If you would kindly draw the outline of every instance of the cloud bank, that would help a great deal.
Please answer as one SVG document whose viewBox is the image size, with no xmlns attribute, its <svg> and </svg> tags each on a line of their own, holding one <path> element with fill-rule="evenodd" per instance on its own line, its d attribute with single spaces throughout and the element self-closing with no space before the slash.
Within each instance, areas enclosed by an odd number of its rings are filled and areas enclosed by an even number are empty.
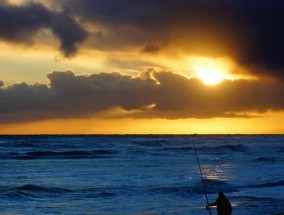
<svg viewBox="0 0 284 215">
<path fill-rule="evenodd" d="M 50 85 L 39 84 L 29 85 L 25 83 L 20 83 L 5 87 L 2 82 L 0 89 L 0 123 L 7 123 L 25 121 L 34 121 L 46 119 L 63 118 L 82 118 L 95 117 L 99 118 L 110 117 L 157 118 L 175 119 L 184 118 L 236 117 L 241 112 L 260 112 L 284 110 L 284 91 L 283 82 L 266 83 L 258 81 L 252 82 L 243 80 L 235 81 L 226 81 L 216 86 L 208 87 L 195 78 L 189 79 L 183 76 L 170 72 L 156 72 L 152 70 L 141 74 L 141 77 L 134 77 L 118 74 L 120 73 L 103 73 L 80 76 L 75 76 L 73 72 L 69 71 L 65 72 L 52 72 L 47 75 Z M 124 111 L 117 112 L 113 111 L 111 115 L 104 115 L 109 110 L 119 109 Z M 247 117 L 245 114 L 240 117 Z"/>
</svg>

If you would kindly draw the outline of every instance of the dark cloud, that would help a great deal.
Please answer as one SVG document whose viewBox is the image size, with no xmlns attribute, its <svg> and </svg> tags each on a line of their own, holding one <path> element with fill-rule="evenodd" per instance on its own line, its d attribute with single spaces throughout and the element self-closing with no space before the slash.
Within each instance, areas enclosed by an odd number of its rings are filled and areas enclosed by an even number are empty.
<svg viewBox="0 0 284 215">
<path fill-rule="evenodd" d="M 240 63 L 253 67 L 255 71 L 282 78 L 284 77 L 284 53 L 284 29 L 283 25 L 284 15 L 284 2 L 277 0 L 253 0 L 249 1 L 245 0 L 198 0 L 119 0 L 83 0 L 79 1 L 75 0 L 60 0 L 57 4 L 90 21 L 101 23 L 113 30 L 117 38 L 117 43 L 122 43 L 125 37 L 119 37 L 120 34 L 128 35 L 127 41 L 143 44 L 155 39 L 172 43 L 181 47 L 189 53 L 211 56 L 231 56 Z M 131 35 L 137 40 L 130 40 Z M 154 47 L 146 47 L 145 51 L 152 48 Z"/>
<path fill-rule="evenodd" d="M 154 43 L 146 43 L 143 48 L 142 51 L 142 53 L 155 53 L 159 52 L 161 48 L 160 47 L 158 44 Z"/>
<path fill-rule="evenodd" d="M 133 78 L 129 76 L 124 76 L 117 73 L 103 73 L 86 76 L 76 76 L 70 71 L 66 72 L 54 72 L 47 75 L 50 81 L 50 86 L 38 84 L 32 85 L 28 85 L 25 83 L 11 85 L 6 89 L 0 88 L 0 122 L 7 122 L 45 119 L 52 118 L 70 118 L 85 117 L 115 107 L 120 107 L 126 110 L 138 109 L 154 101 L 151 95 L 156 87 L 154 80 L 143 78 Z"/>
<path fill-rule="evenodd" d="M 266 83 L 257 81 L 253 82 L 241 80 L 239 81 L 225 81 L 217 86 L 206 86 L 198 79 L 189 79 L 171 72 L 157 72 L 150 70 L 139 77 L 134 77 L 118 74 L 120 73 L 102 73 L 85 76 L 75 76 L 73 72 L 69 71 L 65 72 L 54 72 L 47 75 L 50 85 L 37 84 L 31 85 L 24 83 L 15 84 L 4 88 L 0 88 L 0 123 L 38 120 L 56 118 L 73 118 L 96 117 L 103 117 L 102 113 L 115 108 L 120 108 L 126 111 L 114 117 L 159 118 L 196 118 L 229 117 L 236 116 L 240 112 L 265 112 L 269 110 L 284 110 L 284 91 L 283 82 Z"/>
<path fill-rule="evenodd" d="M 0 7 L 0 38 L 7 41 L 14 43 L 24 43 L 29 44 L 33 42 L 34 37 L 38 31 L 47 28 L 51 29 L 54 35 L 60 40 L 61 46 L 60 48 L 63 54 L 67 57 L 74 55 L 77 51 L 77 45 L 81 43 L 86 39 L 88 35 L 87 31 L 82 28 L 74 19 L 65 12 L 61 12 L 53 11 L 44 7 L 43 5 L 36 3 L 32 3 L 24 5 L 19 6 L 11 5 L 7 3 L 1 2 Z"/>
<path fill-rule="evenodd" d="M 268 83 L 256 81 L 252 82 L 243 80 L 235 81 L 224 81 L 218 85 L 209 87 L 204 85 L 200 80 L 194 78 L 188 80 L 187 78 L 169 72 L 167 73 L 156 73 L 155 78 L 160 82 L 158 98 L 156 104 L 156 110 L 153 111 L 154 114 L 160 114 L 156 111 L 164 112 L 163 116 L 165 117 L 168 111 L 168 116 L 174 118 L 186 118 L 191 117 L 195 118 L 228 117 L 237 116 L 239 112 L 245 112 L 249 111 L 256 112 L 265 112 L 269 110 L 283 110 L 284 106 L 283 97 L 284 88 L 282 82 L 276 83 Z"/>
</svg>

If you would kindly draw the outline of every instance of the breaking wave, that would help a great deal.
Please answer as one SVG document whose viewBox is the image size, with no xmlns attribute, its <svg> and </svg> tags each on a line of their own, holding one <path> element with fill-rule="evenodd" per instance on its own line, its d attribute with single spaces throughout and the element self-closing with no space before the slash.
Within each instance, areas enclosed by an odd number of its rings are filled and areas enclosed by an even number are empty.
<svg viewBox="0 0 284 215">
<path fill-rule="evenodd" d="M 205 179 L 204 181 L 206 188 L 207 193 L 217 193 L 221 191 L 224 192 L 228 193 L 229 192 L 237 192 L 238 190 L 236 187 L 226 182 L 221 180 Z M 194 188 L 194 192 L 200 193 L 204 193 L 202 182 L 199 182 L 195 184 Z"/>
<path fill-rule="evenodd" d="M 53 151 L 34 151 L 23 153 L 10 153 L 10 158 L 15 159 L 29 160 L 30 159 L 39 159 L 58 158 L 63 158 L 74 159 L 79 158 L 77 159 L 88 158 L 100 158 L 111 155 L 117 154 L 117 152 L 113 150 L 100 150 L 84 151 L 80 150 L 82 151 L 61 151 L 57 152 Z"/>
<path fill-rule="evenodd" d="M 248 148 L 242 144 L 239 144 L 235 145 L 228 145 L 216 146 L 215 149 L 227 150 L 237 152 L 244 152 L 248 151 Z"/>
<path fill-rule="evenodd" d="M 271 187 L 284 186 L 284 180 L 280 180 L 282 181 L 272 182 L 260 184 L 252 185 L 245 186 L 247 187 L 252 188 L 260 188 Z"/>
<path fill-rule="evenodd" d="M 181 186 L 165 187 L 161 187 L 152 189 L 151 192 L 160 193 L 170 194 L 183 195 L 200 194 L 204 194 L 204 190 L 202 182 L 198 182 L 188 186 Z M 207 193 L 210 194 L 217 193 L 221 191 L 228 193 L 232 192 L 236 192 L 239 191 L 236 187 L 224 181 L 219 180 L 205 179 L 204 181 L 206 188 Z"/>
<path fill-rule="evenodd" d="M 15 200 L 28 200 L 32 198 L 39 198 L 48 196 L 53 195 L 58 195 L 63 194 L 68 192 L 72 192 L 72 190 L 60 188 L 48 188 L 34 185 L 28 184 L 26 185 L 25 185 L 0 191 L 0 195 L 4 198 L 7 198 Z"/>
<path fill-rule="evenodd" d="M 274 157 L 257 157 L 259 158 L 255 159 L 255 161 L 260 162 L 275 162 L 278 160 Z"/>
</svg>

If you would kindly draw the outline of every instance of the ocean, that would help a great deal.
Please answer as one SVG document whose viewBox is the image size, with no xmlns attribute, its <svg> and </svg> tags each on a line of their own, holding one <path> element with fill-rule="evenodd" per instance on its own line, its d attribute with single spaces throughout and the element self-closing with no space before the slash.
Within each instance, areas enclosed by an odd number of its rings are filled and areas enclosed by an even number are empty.
<svg viewBox="0 0 284 215">
<path fill-rule="evenodd" d="M 201 215 L 209 214 L 205 208 L 206 200 L 202 185 L 193 143 L 195 142 L 210 203 L 215 201 L 219 191 L 223 191 L 233 205 L 233 215 L 277 215 L 284 214 L 284 136 L 280 135 L 200 135 L 196 136 L 184 135 L 179 136 L 173 135 L 100 135 L 50 136 L 41 135 L 37 136 L 0 136 L 0 215 L 29 214 L 64 214 L 68 215 L 83 214 L 116 215 L 155 215 L 162 214 Z M 212 214 L 216 214 L 216 208 L 212 208 Z"/>
</svg>

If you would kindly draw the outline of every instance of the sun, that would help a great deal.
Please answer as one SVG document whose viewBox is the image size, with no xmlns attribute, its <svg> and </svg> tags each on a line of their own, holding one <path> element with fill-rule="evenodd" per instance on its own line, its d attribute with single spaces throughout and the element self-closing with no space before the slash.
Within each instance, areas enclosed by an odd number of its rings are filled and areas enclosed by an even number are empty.
<svg viewBox="0 0 284 215">
<path fill-rule="evenodd" d="M 209 85 L 215 85 L 220 83 L 225 79 L 227 74 L 228 74 L 229 66 L 227 62 L 223 59 L 218 59 L 199 57 L 193 57 L 195 58 L 191 58 L 190 63 L 191 68 L 194 72 L 196 77 L 201 80 L 204 84 Z"/>
<path fill-rule="evenodd" d="M 195 69 L 196 75 L 199 79 L 201 79 L 204 84 L 209 85 L 215 85 L 222 82 L 224 80 L 225 76 L 224 72 L 220 70 L 217 68 L 209 67 L 205 65 L 203 66 L 199 66 Z"/>
</svg>

